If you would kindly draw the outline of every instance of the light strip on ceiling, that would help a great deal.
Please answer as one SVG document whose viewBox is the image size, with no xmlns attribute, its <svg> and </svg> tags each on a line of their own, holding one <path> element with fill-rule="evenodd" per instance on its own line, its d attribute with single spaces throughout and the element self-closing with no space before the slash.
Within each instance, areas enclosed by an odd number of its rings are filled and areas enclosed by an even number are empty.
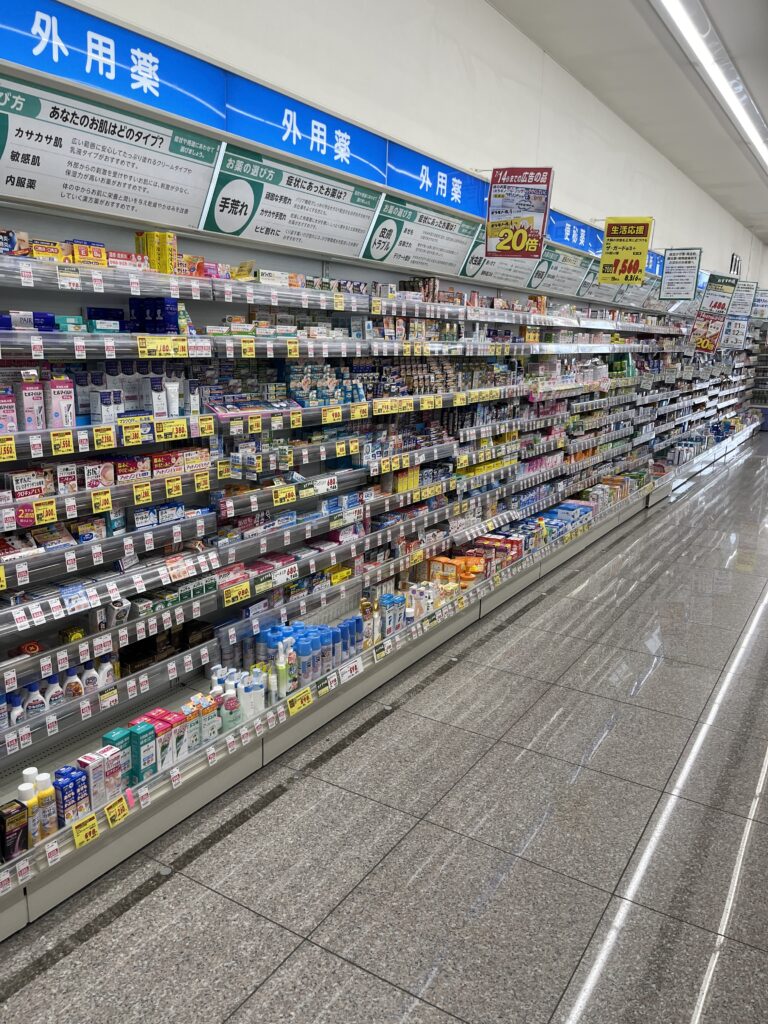
<svg viewBox="0 0 768 1024">
<path fill-rule="evenodd" d="M 733 86 L 726 76 L 711 47 L 704 38 L 681 0 L 653 0 L 655 6 L 664 10 L 687 46 L 692 52 L 701 70 L 712 84 L 766 170 L 768 170 L 768 146 L 754 121 L 749 115 Z M 735 78 L 744 95 L 748 95 L 746 88 L 738 77 L 735 67 L 732 66 Z M 718 48 L 725 53 L 725 49 L 718 38 Z M 714 30 L 710 28 L 707 35 L 715 38 Z"/>
</svg>

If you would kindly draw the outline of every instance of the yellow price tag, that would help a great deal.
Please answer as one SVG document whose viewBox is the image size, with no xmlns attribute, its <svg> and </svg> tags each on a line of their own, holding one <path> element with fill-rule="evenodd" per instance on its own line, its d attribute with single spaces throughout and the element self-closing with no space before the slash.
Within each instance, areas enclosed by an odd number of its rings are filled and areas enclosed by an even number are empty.
<svg viewBox="0 0 768 1024">
<path fill-rule="evenodd" d="M 251 595 L 251 587 L 249 579 L 223 589 L 224 599 L 224 606 L 229 607 L 235 604 L 249 599 Z"/>
<path fill-rule="evenodd" d="M 125 796 L 121 795 L 111 802 L 105 805 L 104 809 L 108 824 L 110 829 L 115 827 L 124 821 L 129 816 L 129 809 Z"/>
<path fill-rule="evenodd" d="M 301 428 L 303 424 L 303 416 L 301 410 L 293 410 L 290 414 L 290 424 L 291 428 Z"/>
<path fill-rule="evenodd" d="M 387 399 L 373 399 L 373 416 L 382 415 L 387 415 L 390 411 L 390 401 Z"/>
<path fill-rule="evenodd" d="M 412 491 L 412 502 L 415 503 L 419 502 L 421 499 L 421 493 L 419 489 L 415 489 L 417 490 Z"/>
<path fill-rule="evenodd" d="M 38 526 L 49 524 L 55 522 L 57 518 L 56 502 L 55 498 L 37 500 L 33 502 L 33 509 L 35 525 Z"/>
<path fill-rule="evenodd" d="M 217 463 L 217 478 L 220 480 L 229 478 L 231 474 L 230 459 L 219 459 Z"/>
<path fill-rule="evenodd" d="M 402 349 L 402 354 L 405 356 L 411 356 L 411 344 L 408 342 L 403 342 Z"/>
<path fill-rule="evenodd" d="M 459 469 L 467 467 L 469 463 L 468 455 L 459 455 L 456 460 L 456 468 Z"/>
<path fill-rule="evenodd" d="M 92 491 L 91 493 L 92 509 L 95 514 L 112 511 L 112 496 L 110 488 L 100 488 Z"/>
<path fill-rule="evenodd" d="M 290 504 L 296 502 L 296 490 L 295 485 L 286 485 L 274 488 L 272 494 L 274 507 Z"/>
<path fill-rule="evenodd" d="M 404 469 L 410 467 L 410 459 L 409 454 L 401 454 L 401 464 Z"/>
<path fill-rule="evenodd" d="M 246 359 L 252 359 L 256 357 L 255 342 L 253 339 L 241 339 L 241 358 Z"/>
<path fill-rule="evenodd" d="M 382 305 L 381 298 L 372 297 L 370 301 L 370 310 L 372 314 L 376 315 L 380 315 L 382 311 Z"/>
<path fill-rule="evenodd" d="M 443 400 L 442 395 L 434 395 L 433 398 L 433 409 L 441 409 L 443 406 Z"/>
<path fill-rule="evenodd" d="M 422 355 L 422 344 L 420 343 L 415 343 L 414 346 L 414 353 L 417 357 Z"/>
<path fill-rule="evenodd" d="M 350 438 L 348 443 L 349 453 L 352 454 L 359 454 L 359 439 L 355 437 L 356 438 Z"/>
<path fill-rule="evenodd" d="M 5 567 L 0 565 L 0 591 L 7 589 L 7 585 Z"/>
<path fill-rule="evenodd" d="M 188 438 L 187 422 L 185 419 L 176 418 L 156 422 L 156 435 L 160 439 L 167 440 L 184 440 Z M 158 435 L 158 430 L 162 433 L 162 438 Z"/>
<path fill-rule="evenodd" d="M 334 292 L 333 297 L 333 309 L 336 311 L 343 311 L 345 308 L 344 294 L 340 292 Z"/>
<path fill-rule="evenodd" d="M 259 415 L 253 415 L 248 417 L 248 434 L 257 433 L 261 433 L 262 429 L 262 417 Z"/>
<path fill-rule="evenodd" d="M 391 467 L 392 471 L 399 471 L 401 463 L 400 462 L 400 456 L 395 456 L 391 457 Z"/>
<path fill-rule="evenodd" d="M 200 416 L 198 421 L 200 436 L 211 436 L 214 432 L 214 417 L 210 415 L 203 415 L 205 416 Z"/>
<path fill-rule="evenodd" d="M 81 819 L 71 826 L 73 836 L 76 848 L 81 848 L 99 837 L 99 828 L 96 814 L 92 813 L 86 817 Z"/>
<path fill-rule="evenodd" d="M 195 472 L 194 477 L 195 490 L 197 493 L 210 490 L 210 473 L 206 471 Z"/>
<path fill-rule="evenodd" d="M 16 460 L 16 450 L 14 437 L 11 435 L 0 436 L 0 462 Z"/>
<path fill-rule="evenodd" d="M 406 398 L 400 398 L 399 408 L 400 412 L 414 412 L 414 400 L 411 396 Z"/>
<path fill-rule="evenodd" d="M 134 505 L 141 505 L 151 503 L 152 499 L 152 494 L 151 483 L 147 482 L 139 482 L 133 484 L 133 489 Z"/>
<path fill-rule="evenodd" d="M 124 446 L 133 446 L 141 444 L 142 437 L 140 424 L 123 424 L 122 426 L 122 441 Z"/>
<path fill-rule="evenodd" d="M 344 457 L 347 453 L 346 442 L 343 440 L 336 442 L 335 450 L 337 457 Z"/>
<path fill-rule="evenodd" d="M 310 687 L 306 687 L 287 698 L 287 705 L 290 716 L 295 715 L 313 703 L 313 695 Z"/>
<path fill-rule="evenodd" d="M 410 556 L 410 566 L 412 567 L 424 561 L 424 549 L 418 549 L 420 550 L 413 551 Z"/>
<path fill-rule="evenodd" d="M 257 454 L 255 458 L 255 469 L 257 473 L 261 473 L 263 468 L 263 460 L 261 454 Z"/>
<path fill-rule="evenodd" d="M 381 459 L 380 466 L 380 471 L 382 474 L 387 473 L 391 471 L 391 459 L 388 457 Z"/>
<path fill-rule="evenodd" d="M 113 426 L 109 425 L 105 426 L 93 426 L 94 446 L 96 450 L 103 450 L 116 447 L 115 431 Z"/>
<path fill-rule="evenodd" d="M 173 498 L 177 498 L 181 496 L 183 487 L 181 477 L 171 477 L 166 479 L 165 484 L 166 497 L 169 499 Z"/>
<path fill-rule="evenodd" d="M 299 341 L 296 339 L 288 339 L 287 342 L 287 358 L 299 358 Z"/>
<path fill-rule="evenodd" d="M 330 407 L 323 407 L 321 411 L 321 419 L 323 424 L 336 424 L 342 422 L 342 410 L 340 406 L 332 406 Z"/>
<path fill-rule="evenodd" d="M 466 393 L 455 393 L 453 399 L 453 403 L 454 407 L 465 406 L 467 403 L 467 397 Z"/>
<path fill-rule="evenodd" d="M 435 400 L 433 396 L 424 396 L 420 398 L 420 410 L 425 411 L 434 409 L 435 405 Z"/>
<path fill-rule="evenodd" d="M 351 420 L 355 421 L 368 418 L 369 414 L 369 407 L 367 402 L 363 403 L 359 403 L 351 405 Z"/>
<path fill-rule="evenodd" d="M 293 451 L 289 449 L 284 456 L 284 461 L 288 468 L 292 468 L 294 465 L 294 455 Z"/>
<path fill-rule="evenodd" d="M 72 431 L 68 430 L 55 430 L 50 433 L 52 453 L 54 456 L 61 455 L 74 454 L 74 444 Z"/>
</svg>

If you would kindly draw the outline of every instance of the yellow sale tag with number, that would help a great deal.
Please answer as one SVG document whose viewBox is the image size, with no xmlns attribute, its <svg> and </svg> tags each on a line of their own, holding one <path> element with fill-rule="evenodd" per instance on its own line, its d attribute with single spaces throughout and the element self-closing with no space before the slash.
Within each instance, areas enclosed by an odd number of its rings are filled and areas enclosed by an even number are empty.
<svg viewBox="0 0 768 1024">
<path fill-rule="evenodd" d="M 93 426 L 94 446 L 96 450 L 103 450 L 116 447 L 115 431 L 113 426 L 109 425 L 105 426 Z"/>
<path fill-rule="evenodd" d="M 435 405 L 435 400 L 433 396 L 424 396 L 420 398 L 420 410 L 425 411 L 434 409 Z"/>
<path fill-rule="evenodd" d="M 351 419 L 354 421 L 368 418 L 369 414 L 369 406 L 367 402 L 365 403 L 359 403 L 351 405 Z"/>
<path fill-rule="evenodd" d="M 256 357 L 255 342 L 253 339 L 241 339 L 241 358 L 248 359 L 252 359 Z"/>
<path fill-rule="evenodd" d="M 402 354 L 405 356 L 411 356 L 411 344 L 408 342 L 403 342 L 402 349 Z"/>
<path fill-rule="evenodd" d="M 105 805 L 104 809 L 108 824 L 110 828 L 114 828 L 125 820 L 129 814 L 129 808 L 126 799 L 121 795 L 111 802 Z"/>
<path fill-rule="evenodd" d="M 399 406 L 400 412 L 414 412 L 414 400 L 411 396 L 406 398 L 401 398 Z"/>
<path fill-rule="evenodd" d="M 321 419 L 323 424 L 336 424 L 342 422 L 342 410 L 340 406 L 332 406 L 330 407 L 323 407 L 321 411 Z"/>
<path fill-rule="evenodd" d="M 259 415 L 253 415 L 248 417 L 248 434 L 259 433 L 262 431 L 262 417 Z"/>
<path fill-rule="evenodd" d="M 56 502 L 55 498 L 33 501 L 33 509 L 35 525 L 38 526 L 49 524 L 55 522 L 57 518 Z"/>
<path fill-rule="evenodd" d="M 74 444 L 72 431 L 68 430 L 53 430 L 50 435 L 52 452 L 53 456 L 60 455 L 74 454 Z"/>
<path fill-rule="evenodd" d="M 390 414 L 390 401 L 387 399 L 373 399 L 373 416 Z"/>
<path fill-rule="evenodd" d="M 180 497 L 182 493 L 182 481 L 181 477 L 171 477 L 166 479 L 165 484 L 166 497 L 170 499 Z"/>
<path fill-rule="evenodd" d="M 152 494 L 151 483 L 147 482 L 139 482 L 133 484 L 133 489 L 134 505 L 141 505 L 151 503 L 152 499 Z"/>
<path fill-rule="evenodd" d="M 414 346 L 414 353 L 417 357 L 422 355 L 422 344 L 420 343 L 415 343 Z"/>
<path fill-rule="evenodd" d="M 210 490 L 210 474 L 207 470 L 194 473 L 195 492 L 201 492 Z"/>
<path fill-rule="evenodd" d="M 290 424 L 291 428 L 301 428 L 303 424 L 303 418 L 301 410 L 293 410 L 290 414 Z"/>
<path fill-rule="evenodd" d="M 359 453 L 359 438 L 350 438 L 348 444 L 350 454 L 355 454 Z"/>
<path fill-rule="evenodd" d="M 287 340 L 287 358 L 299 358 L 299 344 L 298 340 Z"/>
<path fill-rule="evenodd" d="M 0 565 L 0 591 L 7 589 L 7 585 L 5 567 Z"/>
<path fill-rule="evenodd" d="M 334 310 L 339 311 L 343 311 L 345 307 L 344 295 L 340 292 L 334 292 L 333 299 L 333 306 Z"/>
<path fill-rule="evenodd" d="M 86 817 L 78 821 L 71 826 L 74 840 L 76 848 L 80 848 L 98 838 L 100 833 L 96 814 L 91 814 Z"/>
<path fill-rule="evenodd" d="M 442 395 L 434 395 L 433 398 L 433 405 L 434 409 L 439 409 L 443 407 L 443 400 Z"/>
<path fill-rule="evenodd" d="M 372 314 L 377 315 L 381 314 L 382 310 L 382 303 L 380 298 L 372 297 L 370 301 L 370 310 Z"/>
<path fill-rule="evenodd" d="M 224 589 L 223 593 L 224 597 L 224 606 L 228 607 L 246 600 L 250 598 L 251 594 L 250 580 L 246 580 Z"/>
<path fill-rule="evenodd" d="M 184 419 L 170 419 L 165 421 L 159 421 L 163 424 L 164 440 L 185 440 L 188 436 L 187 421 Z"/>
<path fill-rule="evenodd" d="M 347 453 L 346 444 L 347 443 L 343 440 L 336 442 L 335 450 L 337 457 L 344 457 Z"/>
<path fill-rule="evenodd" d="M 287 704 L 289 715 L 295 715 L 313 703 L 313 695 L 310 687 L 305 687 L 288 697 Z"/>
<path fill-rule="evenodd" d="M 421 493 L 419 489 L 415 489 L 417 490 L 412 491 L 412 502 L 415 503 L 419 502 L 421 499 Z"/>
<path fill-rule="evenodd" d="M 141 444 L 142 436 L 140 424 L 122 424 L 122 442 L 124 446 L 133 446 Z"/>
<path fill-rule="evenodd" d="M 231 474 L 230 459 L 219 459 L 216 466 L 217 470 L 217 478 L 220 480 L 229 478 Z"/>
<path fill-rule="evenodd" d="M 410 458 L 408 454 L 401 454 L 401 464 L 403 469 L 409 468 L 410 464 Z"/>
<path fill-rule="evenodd" d="M 453 403 L 455 407 L 467 405 L 467 397 L 466 393 L 455 393 L 454 396 Z"/>
<path fill-rule="evenodd" d="M 469 463 L 468 455 L 459 455 L 456 460 L 456 468 L 459 469 L 467 467 Z"/>
<path fill-rule="evenodd" d="M 209 436 L 213 435 L 214 429 L 214 417 L 210 415 L 203 415 L 205 416 L 200 416 L 198 421 L 200 436 Z"/>
<path fill-rule="evenodd" d="M 95 514 L 112 511 L 112 496 L 110 488 L 99 488 L 91 492 L 92 509 Z"/>
<path fill-rule="evenodd" d="M 396 456 L 391 457 L 391 467 L 392 471 L 398 471 L 400 468 L 400 457 L 396 455 Z"/>
<path fill-rule="evenodd" d="M 16 450 L 14 437 L 10 435 L 0 436 L 0 461 L 12 461 L 16 460 Z"/>
<path fill-rule="evenodd" d="M 380 466 L 380 471 L 382 474 L 387 473 L 391 471 L 391 462 L 390 458 L 386 457 L 381 459 Z"/>
<path fill-rule="evenodd" d="M 272 493 L 273 501 L 273 506 L 280 506 L 292 503 L 296 501 L 296 489 L 294 485 L 286 485 L 274 488 Z"/>
</svg>

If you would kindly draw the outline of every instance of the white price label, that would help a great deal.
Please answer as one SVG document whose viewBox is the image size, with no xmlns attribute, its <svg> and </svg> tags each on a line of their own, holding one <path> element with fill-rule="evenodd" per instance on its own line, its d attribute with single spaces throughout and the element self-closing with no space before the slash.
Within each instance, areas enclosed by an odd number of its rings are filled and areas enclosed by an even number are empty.
<svg viewBox="0 0 768 1024">
<path fill-rule="evenodd" d="M 171 614 L 169 611 L 163 611 L 162 616 L 163 629 L 166 630 L 172 628 L 173 623 Z"/>
<path fill-rule="evenodd" d="M 148 677 L 146 673 L 142 673 L 139 677 L 139 687 L 141 694 L 145 693 L 149 690 L 150 686 Z"/>
<path fill-rule="evenodd" d="M 285 706 L 281 704 L 277 709 L 277 719 L 281 724 L 285 722 L 287 716 Z"/>
<path fill-rule="evenodd" d="M 11 692 L 17 688 L 17 677 L 15 668 L 4 670 L 4 688 L 6 692 Z"/>
<path fill-rule="evenodd" d="M 34 287 L 34 278 L 32 268 L 27 265 L 22 265 L 20 268 L 20 278 L 22 287 Z"/>
<path fill-rule="evenodd" d="M 75 552 L 72 550 L 67 550 L 65 553 L 65 565 L 67 573 L 76 572 L 77 570 L 77 560 Z"/>
<path fill-rule="evenodd" d="M 137 687 L 137 683 L 135 679 L 130 679 L 127 683 L 127 694 L 129 699 L 134 699 L 137 695 L 138 690 Z"/>
<path fill-rule="evenodd" d="M 31 355 L 33 359 L 44 359 L 44 347 L 42 338 L 38 335 L 33 335 L 30 337 L 31 349 Z"/>
<path fill-rule="evenodd" d="M 206 755 L 209 766 L 214 766 L 217 761 L 217 753 L 215 747 L 209 747 L 206 751 Z"/>
<path fill-rule="evenodd" d="M 52 656 L 48 655 L 40 659 L 39 668 L 40 666 L 40 674 L 42 678 L 48 678 L 53 672 Z"/>
<path fill-rule="evenodd" d="M 92 547 L 92 554 L 93 562 L 94 566 L 102 565 L 104 560 L 103 553 L 103 549 L 101 545 L 97 544 Z"/>
<path fill-rule="evenodd" d="M 91 656 L 90 653 L 90 644 L 86 641 L 79 643 L 78 652 L 79 659 L 81 664 L 89 660 Z"/>
<path fill-rule="evenodd" d="M 191 654 L 187 653 L 184 656 L 183 660 L 184 672 L 188 673 L 192 672 L 193 668 L 193 658 Z"/>
<path fill-rule="evenodd" d="M 203 647 L 200 653 L 201 659 L 201 663 L 204 665 L 208 664 L 210 660 L 210 655 L 207 647 Z"/>
<path fill-rule="evenodd" d="M 90 451 L 90 439 L 87 431 L 81 430 L 77 432 L 78 450 L 81 453 Z"/>
<path fill-rule="evenodd" d="M 176 625 L 180 625 L 184 623 L 185 619 L 184 612 L 183 608 L 177 606 L 174 610 L 174 617 Z"/>
<path fill-rule="evenodd" d="M 27 585 L 29 582 L 29 577 L 28 566 L 26 562 L 20 562 L 16 564 L 17 584 L 21 586 Z"/>
<path fill-rule="evenodd" d="M 32 735 L 30 727 L 27 725 L 19 727 L 18 733 L 19 745 L 22 749 L 32 744 Z"/>
<path fill-rule="evenodd" d="M 151 797 L 147 787 L 143 787 L 136 791 L 139 799 L 140 807 L 145 810 L 151 803 Z"/>
<path fill-rule="evenodd" d="M 172 544 L 180 544 L 182 541 L 182 528 L 178 525 L 174 525 L 172 528 Z"/>
<path fill-rule="evenodd" d="M 224 298 L 225 302 L 233 302 L 233 290 L 231 282 L 224 282 Z"/>
<path fill-rule="evenodd" d="M 231 754 L 235 752 L 236 748 L 236 741 L 235 736 L 230 734 L 226 738 L 226 743 L 228 751 Z"/>
<path fill-rule="evenodd" d="M 22 608 L 16 608 L 12 610 L 12 614 L 17 630 L 25 630 L 29 628 L 29 624 L 25 612 Z"/>
<path fill-rule="evenodd" d="M 364 669 L 362 657 L 357 658 L 339 668 L 339 675 L 341 683 L 344 684 L 357 677 Z"/>
<path fill-rule="evenodd" d="M 254 722 L 254 726 L 255 732 L 257 737 L 260 737 L 264 732 L 264 725 L 261 718 L 256 718 Z"/>
<path fill-rule="evenodd" d="M 88 700 L 80 701 L 80 708 L 81 720 L 85 721 L 91 717 L 92 713 L 90 702 Z"/>
<path fill-rule="evenodd" d="M 276 718 L 274 713 L 272 710 L 268 710 L 266 714 L 267 725 L 270 730 L 276 725 Z"/>
<path fill-rule="evenodd" d="M 6 754 L 11 755 L 17 753 L 19 748 L 18 740 L 18 736 L 16 732 L 6 732 L 5 737 Z"/>
<path fill-rule="evenodd" d="M 144 593 L 146 590 L 146 586 L 144 581 L 141 575 L 136 574 L 132 576 L 132 580 L 137 593 Z"/>
<path fill-rule="evenodd" d="M 65 671 L 69 666 L 69 656 L 66 650 L 57 651 L 57 671 L 60 673 Z"/>
<path fill-rule="evenodd" d="M 240 736 L 243 746 L 247 745 L 251 739 L 251 734 L 250 730 L 248 726 L 242 726 L 240 730 Z"/>
<path fill-rule="evenodd" d="M 132 538 L 126 537 L 124 540 L 124 553 L 126 557 L 134 556 L 135 551 L 134 542 Z"/>
<path fill-rule="evenodd" d="M 112 601 L 120 601 L 120 593 L 118 587 L 114 581 L 108 581 L 106 584 L 107 593 Z"/>
<path fill-rule="evenodd" d="M 30 435 L 29 441 L 30 447 L 30 456 L 33 458 L 41 458 L 43 455 L 43 446 L 42 437 L 39 435 Z"/>
<path fill-rule="evenodd" d="M 171 661 L 168 665 L 168 677 L 171 679 L 176 679 L 178 675 L 178 669 L 175 661 Z"/>
<path fill-rule="evenodd" d="M 104 338 L 104 351 L 105 357 L 111 359 L 115 358 L 116 352 L 115 341 L 111 338 Z"/>
<path fill-rule="evenodd" d="M 233 627 L 228 628 L 228 641 L 230 646 L 234 646 L 237 642 L 237 630 Z"/>
<path fill-rule="evenodd" d="M 25 859 L 17 862 L 16 867 L 17 880 L 19 885 L 25 885 L 31 876 L 31 868 L 28 860 Z"/>
<path fill-rule="evenodd" d="M 201 608 L 199 600 L 194 600 L 192 607 L 192 618 L 195 619 L 199 618 L 201 613 Z"/>
<path fill-rule="evenodd" d="M 169 287 L 170 297 L 178 299 L 179 297 L 179 283 L 177 277 L 169 277 Z"/>
<path fill-rule="evenodd" d="M 192 298 L 199 301 L 201 293 L 199 281 L 194 279 L 190 282 L 191 284 L 191 290 Z"/>
<path fill-rule="evenodd" d="M 57 839 L 51 839 L 45 846 L 45 851 L 47 863 L 49 867 L 55 866 L 58 862 L 60 858 L 60 851 Z"/>
<path fill-rule="evenodd" d="M 170 771 L 169 776 L 173 790 L 180 786 L 182 781 L 181 774 L 178 768 L 174 766 Z"/>
<path fill-rule="evenodd" d="M 118 632 L 118 644 L 121 648 L 129 644 L 129 633 L 127 627 L 121 627 Z"/>
<path fill-rule="evenodd" d="M 45 718 L 47 734 L 49 737 L 56 734 L 59 730 L 57 715 L 49 715 Z"/>
<path fill-rule="evenodd" d="M 0 896 L 6 895 L 12 888 L 12 882 L 9 869 L 8 871 L 7 869 L 0 872 Z"/>
</svg>

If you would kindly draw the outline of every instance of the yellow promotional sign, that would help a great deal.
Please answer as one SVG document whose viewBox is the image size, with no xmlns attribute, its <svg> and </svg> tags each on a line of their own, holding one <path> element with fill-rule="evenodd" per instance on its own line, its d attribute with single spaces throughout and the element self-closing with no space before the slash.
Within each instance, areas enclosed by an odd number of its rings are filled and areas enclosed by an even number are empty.
<svg viewBox="0 0 768 1024">
<path fill-rule="evenodd" d="M 273 506 L 277 507 L 296 502 L 296 489 L 294 485 L 285 485 L 274 488 L 272 493 L 273 501 Z"/>
<path fill-rule="evenodd" d="M 95 514 L 112 511 L 112 496 L 110 488 L 99 488 L 91 491 L 92 509 Z"/>
<path fill-rule="evenodd" d="M 151 503 L 152 499 L 152 492 L 151 483 L 147 482 L 142 482 L 138 483 L 134 483 L 133 487 L 134 505 L 141 505 Z"/>
<path fill-rule="evenodd" d="M 287 699 L 288 714 L 292 716 L 298 713 L 313 703 L 313 695 L 310 687 L 305 687 L 292 695 Z"/>
<path fill-rule="evenodd" d="M 250 580 L 246 580 L 223 589 L 224 607 L 229 607 L 235 604 L 249 599 L 251 595 Z"/>
<path fill-rule="evenodd" d="M 342 410 L 340 406 L 332 406 L 330 407 L 323 407 L 321 411 L 321 419 L 323 424 L 334 424 L 342 422 Z"/>
<path fill-rule="evenodd" d="M 51 439 L 51 448 L 53 456 L 62 455 L 74 454 L 74 444 L 72 430 L 53 430 L 50 435 Z"/>
<path fill-rule="evenodd" d="M 41 499 L 33 502 L 33 510 L 35 525 L 40 526 L 56 522 L 57 518 L 56 498 L 49 498 L 47 499 Z"/>
<path fill-rule="evenodd" d="M 0 437 L 0 461 L 16 461 L 16 453 L 15 440 L 12 435 L 4 435 Z"/>
<path fill-rule="evenodd" d="M 80 848 L 90 842 L 98 838 L 100 833 L 96 814 L 92 813 L 86 817 L 79 820 L 71 827 L 76 848 Z"/>
<path fill-rule="evenodd" d="M 606 218 L 605 225 L 603 248 L 599 263 L 598 284 L 616 284 L 641 285 L 644 279 L 646 263 L 653 225 L 653 218 Z"/>
<path fill-rule="evenodd" d="M 106 805 L 104 809 L 108 824 L 110 828 L 114 828 L 125 820 L 129 814 L 129 808 L 125 797 L 121 795 L 110 803 Z"/>
<path fill-rule="evenodd" d="M 115 431 L 113 426 L 93 426 L 94 446 L 96 450 L 103 450 L 116 447 Z"/>
</svg>

